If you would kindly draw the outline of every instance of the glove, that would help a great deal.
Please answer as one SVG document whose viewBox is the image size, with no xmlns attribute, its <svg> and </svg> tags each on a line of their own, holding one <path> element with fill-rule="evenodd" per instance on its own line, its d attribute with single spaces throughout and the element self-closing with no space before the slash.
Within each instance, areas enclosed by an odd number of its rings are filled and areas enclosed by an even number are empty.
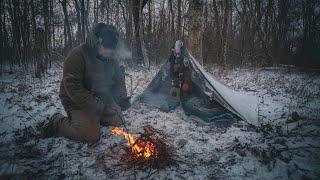
<svg viewBox="0 0 320 180">
<path fill-rule="evenodd" d="M 129 95 L 128 97 L 122 98 L 120 99 L 119 103 L 118 103 L 121 108 L 121 110 L 126 110 L 131 106 L 130 103 L 130 98 L 131 98 Z"/>
<path fill-rule="evenodd" d="M 103 115 L 111 116 L 114 115 L 123 113 L 121 111 L 121 107 L 115 103 L 108 105 L 105 106 L 103 111 Z"/>
<path fill-rule="evenodd" d="M 123 116 L 121 110 L 121 109 L 115 102 L 114 104 L 110 104 L 106 106 L 105 106 L 101 119 L 100 124 L 103 126 L 121 126 L 122 124 L 122 120 Z"/>
</svg>

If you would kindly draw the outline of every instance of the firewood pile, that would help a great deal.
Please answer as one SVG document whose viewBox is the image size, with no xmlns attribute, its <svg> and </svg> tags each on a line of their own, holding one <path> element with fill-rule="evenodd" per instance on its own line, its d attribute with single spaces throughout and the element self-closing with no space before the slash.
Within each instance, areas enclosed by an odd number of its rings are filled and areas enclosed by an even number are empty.
<svg viewBox="0 0 320 180">
<path fill-rule="evenodd" d="M 172 144 L 167 143 L 168 139 L 168 135 L 157 129 L 156 129 L 150 125 L 143 126 L 144 131 L 139 133 L 136 135 L 129 134 L 129 133 L 124 131 L 123 128 L 119 128 L 117 127 L 112 130 L 112 133 L 124 137 L 128 142 L 124 148 L 125 152 L 121 157 L 119 163 L 122 165 L 126 165 L 130 168 L 144 170 L 149 168 L 154 169 L 163 169 L 170 166 L 177 166 L 178 162 L 176 154 L 176 149 Z"/>
</svg>

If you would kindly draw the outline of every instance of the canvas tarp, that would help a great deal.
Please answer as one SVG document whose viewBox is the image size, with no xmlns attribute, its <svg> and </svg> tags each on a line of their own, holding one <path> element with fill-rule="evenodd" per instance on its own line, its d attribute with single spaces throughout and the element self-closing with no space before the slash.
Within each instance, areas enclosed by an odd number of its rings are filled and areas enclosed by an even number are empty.
<svg viewBox="0 0 320 180">
<path fill-rule="evenodd" d="M 172 78 L 169 71 L 170 67 L 169 59 L 163 64 L 155 77 L 144 91 L 139 97 L 138 100 L 148 105 L 154 106 L 163 111 L 167 112 L 177 107 L 181 104 L 187 115 L 194 115 L 208 122 L 226 122 L 229 124 L 239 118 L 244 120 L 253 125 L 257 125 L 258 121 L 257 107 L 258 99 L 254 96 L 248 95 L 244 93 L 237 92 L 227 87 L 212 75 L 206 72 L 199 62 L 186 51 L 184 59 L 188 61 L 189 66 L 191 70 L 191 79 L 194 84 L 196 84 L 197 88 L 194 93 L 186 98 L 179 100 L 172 98 L 170 94 L 171 84 L 171 80 Z"/>
</svg>

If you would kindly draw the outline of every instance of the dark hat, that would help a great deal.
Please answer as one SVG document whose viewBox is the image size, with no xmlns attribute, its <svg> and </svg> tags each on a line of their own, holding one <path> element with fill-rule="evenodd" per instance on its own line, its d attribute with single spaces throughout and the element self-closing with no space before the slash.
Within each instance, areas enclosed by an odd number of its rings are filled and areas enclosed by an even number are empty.
<svg viewBox="0 0 320 180">
<path fill-rule="evenodd" d="M 119 34 L 116 28 L 112 25 L 108 25 L 104 23 L 98 23 L 93 29 L 94 33 L 98 40 L 98 44 L 99 43 L 103 46 L 110 49 L 116 49 L 117 44 L 118 42 Z"/>
</svg>

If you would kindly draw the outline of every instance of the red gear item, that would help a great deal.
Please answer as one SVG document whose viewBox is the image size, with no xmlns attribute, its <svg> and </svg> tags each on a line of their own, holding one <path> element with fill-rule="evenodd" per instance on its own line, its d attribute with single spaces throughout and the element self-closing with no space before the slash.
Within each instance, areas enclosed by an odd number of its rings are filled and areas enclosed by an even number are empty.
<svg viewBox="0 0 320 180">
<path fill-rule="evenodd" d="M 182 86 L 182 91 L 184 92 L 188 92 L 189 90 L 189 84 L 185 82 L 184 82 Z"/>
</svg>

